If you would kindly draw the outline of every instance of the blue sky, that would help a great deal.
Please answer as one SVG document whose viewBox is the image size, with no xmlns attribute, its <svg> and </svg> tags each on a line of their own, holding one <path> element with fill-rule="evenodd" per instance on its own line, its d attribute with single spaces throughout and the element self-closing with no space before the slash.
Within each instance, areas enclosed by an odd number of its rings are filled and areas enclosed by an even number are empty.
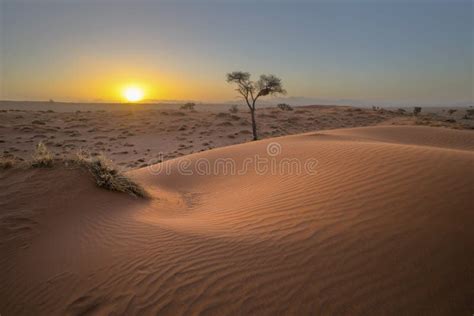
<svg viewBox="0 0 474 316">
<path fill-rule="evenodd" d="M 355 100 L 402 103 L 406 102 L 439 103 L 473 102 L 473 1 L 335 1 L 331 2 L 247 1 L 154 2 L 128 1 L 3 1 L 0 8 L 1 99 L 113 100 L 116 96 L 112 87 L 124 82 L 138 82 L 150 87 L 149 99 L 188 99 L 217 102 L 232 100 L 233 89 L 224 82 L 225 73 L 234 70 L 246 70 L 256 76 L 262 73 L 274 73 L 282 78 L 290 97 L 300 97 L 309 100 Z"/>
</svg>

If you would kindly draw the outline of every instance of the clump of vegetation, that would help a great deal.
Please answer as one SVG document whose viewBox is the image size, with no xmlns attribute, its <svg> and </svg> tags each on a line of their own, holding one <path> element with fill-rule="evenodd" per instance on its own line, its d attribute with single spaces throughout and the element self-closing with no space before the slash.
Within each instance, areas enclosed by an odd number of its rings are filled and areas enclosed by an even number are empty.
<svg viewBox="0 0 474 316">
<path fill-rule="evenodd" d="M 405 114 L 406 112 L 406 110 L 402 108 L 399 108 L 397 111 L 398 114 Z"/>
<path fill-rule="evenodd" d="M 8 169 L 14 167 L 21 166 L 27 168 L 50 168 L 57 164 L 69 165 L 81 167 L 86 169 L 90 172 L 98 186 L 108 190 L 126 193 L 136 197 L 149 197 L 148 193 L 138 184 L 120 172 L 114 164 L 103 155 L 94 156 L 84 151 L 79 152 L 74 159 L 60 159 L 54 160 L 53 155 L 48 149 L 44 143 L 40 142 L 36 146 L 34 153 L 31 160 L 24 164 L 19 164 L 20 160 L 10 157 L 0 157 L 0 169 Z"/>
<path fill-rule="evenodd" d="M 413 112 L 414 116 L 419 116 L 417 115 L 421 112 L 422 108 L 420 107 L 414 107 Z"/>
<path fill-rule="evenodd" d="M 14 167 L 16 162 L 15 159 L 14 159 L 11 157 L 2 156 L 1 158 L 0 156 L 0 169 L 9 169 Z"/>
<path fill-rule="evenodd" d="M 229 107 L 229 112 L 235 114 L 236 112 L 237 114 L 239 110 L 237 105 L 231 105 L 230 109 Z"/>
<path fill-rule="evenodd" d="M 278 108 L 283 111 L 293 111 L 293 109 L 289 104 L 283 103 L 281 103 L 277 105 Z"/>
<path fill-rule="evenodd" d="M 34 153 L 32 157 L 31 166 L 37 168 L 49 168 L 53 166 L 54 162 L 53 154 L 51 153 L 43 142 L 39 142 L 36 147 Z"/>
<path fill-rule="evenodd" d="M 470 117 L 474 116 L 474 109 L 467 109 L 466 111 L 466 115 Z"/>
<path fill-rule="evenodd" d="M 180 109 L 185 110 L 194 110 L 194 108 L 196 104 L 192 102 L 190 102 L 183 104 L 180 108 Z"/>
<path fill-rule="evenodd" d="M 216 114 L 216 117 L 221 118 L 227 118 L 231 116 L 230 114 L 223 112 L 218 112 L 220 113 Z"/>
<path fill-rule="evenodd" d="M 451 115 L 457 112 L 457 109 L 449 109 L 448 112 L 449 115 Z"/>
<path fill-rule="evenodd" d="M 138 184 L 123 174 L 116 168 L 112 162 L 102 155 L 94 157 L 84 152 L 80 152 L 74 161 L 77 165 L 85 167 L 93 176 L 97 185 L 108 190 L 126 193 L 136 197 L 149 197 L 148 193 Z"/>
</svg>

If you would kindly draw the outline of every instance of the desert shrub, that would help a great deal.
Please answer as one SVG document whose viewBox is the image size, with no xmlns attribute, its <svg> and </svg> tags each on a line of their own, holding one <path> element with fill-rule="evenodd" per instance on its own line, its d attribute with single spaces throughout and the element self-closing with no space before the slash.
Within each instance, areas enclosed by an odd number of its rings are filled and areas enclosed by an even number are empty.
<svg viewBox="0 0 474 316">
<path fill-rule="evenodd" d="M 420 107 L 414 107 L 413 112 L 414 116 L 416 116 L 421 112 L 422 108 Z"/>
<path fill-rule="evenodd" d="M 184 104 L 180 107 L 180 109 L 185 110 L 194 110 L 195 104 L 196 103 L 189 102 Z"/>
<path fill-rule="evenodd" d="M 283 103 L 281 103 L 277 105 L 278 108 L 283 111 L 292 111 L 293 109 L 289 104 Z"/>
<path fill-rule="evenodd" d="M 239 110 L 237 105 L 231 105 L 230 109 L 229 107 L 229 112 L 232 113 L 238 113 Z"/>
<path fill-rule="evenodd" d="M 94 157 L 85 152 L 79 152 L 74 162 L 79 165 L 85 167 L 93 176 L 97 185 L 108 190 L 126 193 L 136 197 L 148 197 L 148 193 L 138 184 L 120 172 L 114 165 L 114 164 L 103 155 L 101 155 Z"/>
<path fill-rule="evenodd" d="M 474 109 L 467 109 L 466 112 L 467 116 L 474 116 Z"/>
<path fill-rule="evenodd" d="M 53 159 L 53 154 L 51 153 L 43 142 L 39 142 L 36 146 L 35 151 L 32 157 L 31 166 L 37 168 L 48 168 L 53 166 L 54 158 Z"/>
<path fill-rule="evenodd" d="M 399 108 L 397 111 L 398 114 L 405 114 L 406 112 L 406 110 L 402 108 Z"/>
<path fill-rule="evenodd" d="M 229 118 L 231 115 L 227 113 L 223 112 L 218 112 L 220 113 L 216 114 L 216 117 L 221 118 Z"/>
<path fill-rule="evenodd" d="M 456 111 L 457 113 L 457 109 L 449 109 L 448 112 L 449 115 L 451 115 L 455 113 Z"/>
<path fill-rule="evenodd" d="M 9 157 L 2 156 L 1 158 L 0 156 L 0 169 L 9 169 L 14 167 L 16 162 L 13 158 Z"/>
</svg>

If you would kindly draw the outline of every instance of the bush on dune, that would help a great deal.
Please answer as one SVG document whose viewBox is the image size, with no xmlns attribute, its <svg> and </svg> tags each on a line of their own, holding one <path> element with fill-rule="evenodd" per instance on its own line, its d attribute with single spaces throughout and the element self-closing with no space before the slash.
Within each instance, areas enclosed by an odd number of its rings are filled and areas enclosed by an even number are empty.
<svg viewBox="0 0 474 316">
<path fill-rule="evenodd" d="M 86 153 L 80 151 L 73 163 L 86 168 L 93 176 L 97 185 L 108 190 L 126 193 L 136 197 L 149 197 L 148 193 L 138 184 L 120 172 L 109 159 L 102 155 L 96 157 L 92 157 Z"/>
<path fill-rule="evenodd" d="M 53 154 L 51 153 L 43 142 L 39 142 L 37 145 L 31 161 L 31 166 L 37 168 L 49 168 L 53 166 L 54 161 Z"/>
<path fill-rule="evenodd" d="M 3 157 L 5 156 L 1 157 L 0 158 L 0 169 L 9 169 L 14 167 L 16 163 L 16 162 L 13 158 L 9 157 Z"/>
<path fill-rule="evenodd" d="M 74 159 L 54 159 L 53 155 L 44 144 L 40 141 L 37 145 L 31 161 L 27 161 L 27 163 L 18 163 L 20 160 L 10 157 L 0 157 L 0 169 L 7 169 L 15 167 L 26 168 L 51 168 L 56 165 L 72 166 L 76 166 L 87 169 L 91 174 L 99 187 L 112 191 L 127 193 L 135 197 L 149 197 L 148 193 L 138 184 L 120 172 L 114 164 L 104 156 L 93 157 L 85 152 L 79 152 Z"/>
</svg>

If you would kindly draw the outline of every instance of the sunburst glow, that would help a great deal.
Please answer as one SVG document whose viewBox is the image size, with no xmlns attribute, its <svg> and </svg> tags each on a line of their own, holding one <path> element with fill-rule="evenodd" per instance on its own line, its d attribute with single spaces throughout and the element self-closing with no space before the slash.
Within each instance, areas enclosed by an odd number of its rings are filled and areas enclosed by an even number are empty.
<svg viewBox="0 0 474 316">
<path fill-rule="evenodd" d="M 128 102 L 137 102 L 142 100 L 144 96 L 144 93 L 142 89 L 138 87 L 128 87 L 124 89 L 123 94 L 125 98 Z"/>
</svg>

